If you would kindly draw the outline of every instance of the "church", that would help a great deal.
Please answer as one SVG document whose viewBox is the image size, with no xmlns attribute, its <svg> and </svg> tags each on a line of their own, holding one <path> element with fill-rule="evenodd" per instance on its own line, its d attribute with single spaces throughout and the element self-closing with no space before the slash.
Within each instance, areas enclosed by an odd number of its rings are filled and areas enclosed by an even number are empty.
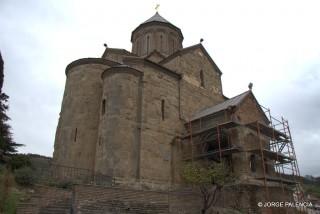
<svg viewBox="0 0 320 214">
<path fill-rule="evenodd" d="M 299 185 L 293 178 L 299 175 L 299 171 L 287 120 L 278 120 L 271 116 L 270 111 L 259 104 L 251 89 L 231 98 L 224 96 L 221 79 L 222 73 L 201 42 L 188 47 L 183 47 L 183 35 L 181 29 L 168 21 L 157 13 L 134 29 L 131 34 L 132 50 L 128 51 L 124 49 L 107 47 L 100 58 L 84 58 L 73 61 L 66 68 L 66 81 L 60 115 L 55 138 L 53 161 L 61 176 L 70 176 L 63 167 L 79 169 L 82 173 L 71 175 L 95 184 L 104 184 L 112 180 L 125 187 L 154 190 L 168 190 L 182 185 L 181 168 L 185 162 L 191 161 L 206 160 L 228 163 L 239 179 L 239 183 L 255 188 L 245 199 L 253 208 L 258 201 L 269 199 L 279 199 L 281 191 L 288 195 L 288 186 Z M 280 129 L 276 126 L 275 121 L 281 125 Z"/>
</svg>

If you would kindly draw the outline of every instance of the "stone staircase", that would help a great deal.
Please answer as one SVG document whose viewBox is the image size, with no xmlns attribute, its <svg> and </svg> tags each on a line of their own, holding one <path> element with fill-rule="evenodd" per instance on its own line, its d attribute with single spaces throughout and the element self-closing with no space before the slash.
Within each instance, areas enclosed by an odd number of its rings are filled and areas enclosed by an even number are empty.
<svg viewBox="0 0 320 214">
<path fill-rule="evenodd" d="M 29 192 L 29 198 L 19 203 L 17 209 L 17 214 L 70 214 L 71 210 L 72 203 L 71 202 L 72 198 L 72 194 L 71 190 L 67 190 L 53 187 L 43 186 L 36 186 L 31 194 Z"/>
<path fill-rule="evenodd" d="M 29 198 L 18 203 L 17 214 L 93 214 L 170 214 L 196 214 L 199 209 L 197 201 L 193 194 L 188 192 L 176 194 L 160 191 L 137 190 L 121 187 L 110 187 L 90 185 L 75 185 L 72 190 L 68 190 L 46 186 L 39 186 L 35 187 Z"/>
<path fill-rule="evenodd" d="M 152 214 L 156 213 L 161 214 L 169 214 L 168 195 L 162 192 L 150 191 L 146 191 L 129 189 L 125 189 L 113 187 L 105 187 L 83 186 L 79 186 L 75 188 L 76 193 L 75 200 L 75 213 L 87 214 L 92 213 L 109 213 L 142 214 Z"/>
</svg>

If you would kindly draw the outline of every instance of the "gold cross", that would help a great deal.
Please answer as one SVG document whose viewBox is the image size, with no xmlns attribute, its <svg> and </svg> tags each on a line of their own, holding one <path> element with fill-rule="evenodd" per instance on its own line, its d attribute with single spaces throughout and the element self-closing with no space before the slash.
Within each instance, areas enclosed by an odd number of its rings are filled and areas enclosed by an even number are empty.
<svg viewBox="0 0 320 214">
<path fill-rule="evenodd" d="M 155 9 L 158 13 L 158 10 L 160 6 L 160 4 L 157 4 L 155 8 Z"/>
</svg>

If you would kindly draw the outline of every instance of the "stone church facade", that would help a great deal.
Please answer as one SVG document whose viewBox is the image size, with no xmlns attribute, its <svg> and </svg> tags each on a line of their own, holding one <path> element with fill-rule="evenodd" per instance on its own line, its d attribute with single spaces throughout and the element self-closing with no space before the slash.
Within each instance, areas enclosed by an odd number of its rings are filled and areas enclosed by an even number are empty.
<svg viewBox="0 0 320 214">
<path fill-rule="evenodd" d="M 59 120 L 56 133 L 53 158 L 53 163 L 58 165 L 84 169 L 90 171 L 94 176 L 107 175 L 121 180 L 125 183 L 133 183 L 159 184 L 159 188 L 166 188 L 183 183 L 179 172 L 184 161 L 207 159 L 217 161 L 226 160 L 243 183 L 280 189 L 280 183 L 289 186 L 290 182 L 278 176 L 278 171 L 274 164 L 292 160 L 290 155 L 281 154 L 270 147 L 270 140 L 281 139 L 286 137 L 270 128 L 270 119 L 261 107 L 250 90 L 232 98 L 228 98 L 223 94 L 221 78 L 222 73 L 201 43 L 188 47 L 182 47 L 183 35 L 180 29 L 156 13 L 149 19 L 138 26 L 131 34 L 132 51 L 107 47 L 101 58 L 87 58 L 79 59 L 69 64 L 66 69 L 66 83 Z M 268 194 L 273 194 L 271 189 Z"/>
<path fill-rule="evenodd" d="M 66 72 L 67 78 L 55 143 L 54 162 L 58 164 L 88 169 L 97 173 L 110 174 L 119 177 L 153 179 L 168 182 L 172 181 L 172 142 L 185 131 L 184 123 L 189 120 L 194 112 L 203 108 L 211 106 L 226 99 L 222 93 L 221 72 L 201 44 L 197 44 L 187 48 L 182 47 L 183 36 L 181 30 L 164 19 L 158 13 L 136 28 L 131 34 L 132 52 L 121 49 L 106 48 L 105 52 L 101 58 L 86 58 L 77 60 L 68 65 Z"/>
</svg>

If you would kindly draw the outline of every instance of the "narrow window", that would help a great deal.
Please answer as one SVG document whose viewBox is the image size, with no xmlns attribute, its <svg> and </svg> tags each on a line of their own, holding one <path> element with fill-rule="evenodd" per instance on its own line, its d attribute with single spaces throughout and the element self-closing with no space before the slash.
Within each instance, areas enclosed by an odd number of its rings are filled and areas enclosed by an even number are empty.
<svg viewBox="0 0 320 214">
<path fill-rule="evenodd" d="M 254 154 L 253 153 L 250 157 L 250 166 L 251 172 L 256 172 L 256 159 Z"/>
<path fill-rule="evenodd" d="M 160 35 L 160 51 L 164 50 L 163 49 L 163 37 L 164 36 Z"/>
<path fill-rule="evenodd" d="M 77 127 L 75 130 L 74 138 L 74 142 L 76 142 L 77 138 Z"/>
<path fill-rule="evenodd" d="M 169 49 L 170 53 L 173 53 L 174 51 L 174 42 L 172 38 L 169 38 Z"/>
<path fill-rule="evenodd" d="M 107 100 L 103 99 L 102 104 L 102 112 L 101 112 L 103 116 L 105 113 L 106 105 L 106 101 Z"/>
<path fill-rule="evenodd" d="M 140 40 L 137 41 L 137 46 L 136 51 L 137 55 L 140 55 L 140 51 L 141 49 L 140 44 Z"/>
<path fill-rule="evenodd" d="M 202 87 L 205 87 L 204 80 L 204 75 L 203 70 L 200 70 L 200 83 Z"/>
<path fill-rule="evenodd" d="M 269 173 L 268 164 L 268 163 L 267 159 L 264 159 L 265 167 L 265 173 Z"/>
<path fill-rule="evenodd" d="M 150 40 L 149 36 L 147 36 L 147 55 L 149 52 L 149 44 Z"/>
<path fill-rule="evenodd" d="M 161 113 L 162 119 L 164 122 L 165 116 L 164 113 L 165 115 L 164 109 L 165 111 L 165 100 L 161 100 Z"/>
</svg>

